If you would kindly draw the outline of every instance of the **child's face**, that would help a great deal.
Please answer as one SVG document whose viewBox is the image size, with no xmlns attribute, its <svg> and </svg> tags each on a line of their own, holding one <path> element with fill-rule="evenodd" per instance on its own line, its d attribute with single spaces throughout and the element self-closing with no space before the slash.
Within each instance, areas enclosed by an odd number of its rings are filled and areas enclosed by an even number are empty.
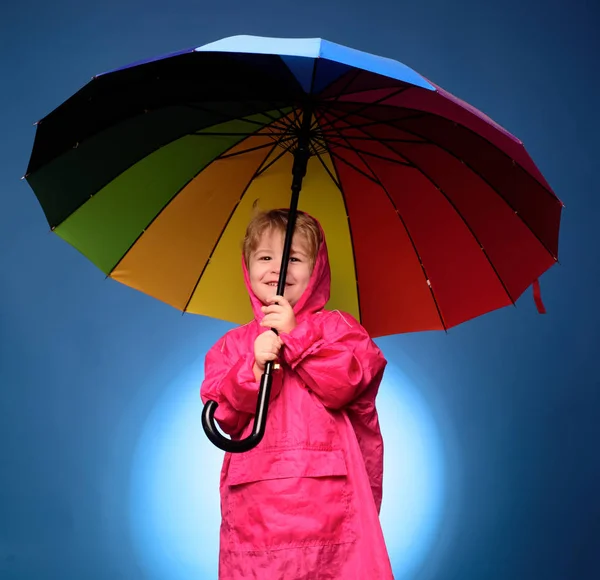
<svg viewBox="0 0 600 580">
<path fill-rule="evenodd" d="M 283 252 L 284 238 L 283 233 L 276 230 L 267 230 L 262 235 L 255 251 L 250 254 L 249 263 L 249 274 L 251 286 L 254 293 L 261 301 L 266 304 L 266 300 L 276 295 Z M 296 234 L 293 238 L 286 279 L 286 284 L 284 296 L 292 306 L 296 304 L 307 287 L 312 273 L 313 268 L 304 236 Z"/>
</svg>

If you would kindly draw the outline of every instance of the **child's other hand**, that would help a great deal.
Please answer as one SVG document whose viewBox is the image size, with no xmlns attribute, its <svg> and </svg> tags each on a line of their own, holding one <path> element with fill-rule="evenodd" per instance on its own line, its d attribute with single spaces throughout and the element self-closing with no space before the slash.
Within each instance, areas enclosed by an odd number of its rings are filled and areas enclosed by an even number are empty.
<svg viewBox="0 0 600 580">
<path fill-rule="evenodd" d="M 262 311 L 265 315 L 260 324 L 262 327 L 274 328 L 279 332 L 283 332 L 290 333 L 296 326 L 296 321 L 292 306 L 283 296 L 274 296 L 268 300 L 269 306 L 262 306 Z"/>
<path fill-rule="evenodd" d="M 255 340 L 254 345 L 255 368 L 254 371 L 256 376 L 258 371 L 261 375 L 264 371 L 264 369 L 267 362 L 276 360 L 282 345 L 282 339 L 273 332 L 270 331 L 259 334 Z"/>
</svg>

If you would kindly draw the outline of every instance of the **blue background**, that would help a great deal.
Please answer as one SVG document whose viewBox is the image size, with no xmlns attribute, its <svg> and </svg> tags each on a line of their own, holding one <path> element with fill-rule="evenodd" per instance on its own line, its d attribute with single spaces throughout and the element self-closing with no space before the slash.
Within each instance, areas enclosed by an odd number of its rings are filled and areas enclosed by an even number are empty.
<svg viewBox="0 0 600 580">
<path fill-rule="evenodd" d="M 112 580 L 216 578 L 219 452 L 207 445 L 199 426 L 201 406 L 198 395 L 204 352 L 230 326 L 221 322 L 181 314 L 162 304 L 109 280 L 64 242 L 51 235 L 35 197 L 22 177 L 31 151 L 35 123 L 95 75 L 137 60 L 239 34 L 321 38 L 399 60 L 480 109 L 523 140 L 536 163 L 565 204 L 561 233 L 560 264 L 541 279 L 547 316 L 537 314 L 529 291 L 514 308 L 503 309 L 444 333 L 420 333 L 377 340 L 392 366 L 381 393 L 382 421 L 387 442 L 385 495 L 382 520 L 397 578 L 420 579 L 584 580 L 600 578 L 600 455 L 597 446 L 600 436 L 600 336 L 597 291 L 600 280 L 599 199 L 595 171 L 598 157 L 598 9 L 590 2 L 453 1 L 227 1 L 219 2 L 110 0 L 102 3 L 23 0 L 0 7 L 0 185 L 2 225 L 0 239 L 0 579 Z"/>
</svg>

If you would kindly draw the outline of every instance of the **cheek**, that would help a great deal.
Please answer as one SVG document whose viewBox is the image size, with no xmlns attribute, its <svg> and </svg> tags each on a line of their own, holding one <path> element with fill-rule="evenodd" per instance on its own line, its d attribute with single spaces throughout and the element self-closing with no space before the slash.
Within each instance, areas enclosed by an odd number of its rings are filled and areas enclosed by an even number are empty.
<svg viewBox="0 0 600 580">
<path fill-rule="evenodd" d="M 257 269 L 251 269 L 249 272 L 249 276 L 251 287 L 255 290 L 258 288 L 260 280 L 260 275 Z"/>
<path fill-rule="evenodd" d="M 304 287 L 308 286 L 312 273 L 312 269 L 308 268 L 307 268 L 304 273 L 303 279 L 304 285 Z"/>
<path fill-rule="evenodd" d="M 257 264 L 252 264 L 249 269 L 249 275 L 251 280 L 258 280 L 262 276 L 262 272 L 264 269 L 260 263 L 255 263 Z"/>
</svg>

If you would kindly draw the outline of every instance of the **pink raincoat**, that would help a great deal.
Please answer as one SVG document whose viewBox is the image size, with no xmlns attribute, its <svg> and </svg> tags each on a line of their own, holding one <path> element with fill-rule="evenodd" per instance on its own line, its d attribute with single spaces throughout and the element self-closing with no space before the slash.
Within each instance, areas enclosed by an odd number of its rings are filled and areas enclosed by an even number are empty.
<svg viewBox="0 0 600 580">
<path fill-rule="evenodd" d="M 294 308 L 297 325 L 289 334 L 282 333 L 281 370 L 275 371 L 265 437 L 257 447 L 244 454 L 225 454 L 220 481 L 222 521 L 220 535 L 219 580 L 387 580 L 393 577 L 379 519 L 382 495 L 383 447 L 375 400 L 386 362 L 380 351 L 360 324 L 348 314 L 323 310 L 330 293 L 330 272 L 326 246 L 322 243 L 308 287 Z M 207 354 L 201 394 L 203 402 L 211 398 L 219 403 L 215 416 L 221 428 L 235 439 L 245 437 L 251 432 L 259 385 L 253 374 L 253 344 L 258 334 L 267 330 L 257 324 L 263 316 L 260 302 L 251 291 L 247 268 L 243 264 L 245 278 L 256 320 L 232 330 L 217 342 Z"/>
</svg>

